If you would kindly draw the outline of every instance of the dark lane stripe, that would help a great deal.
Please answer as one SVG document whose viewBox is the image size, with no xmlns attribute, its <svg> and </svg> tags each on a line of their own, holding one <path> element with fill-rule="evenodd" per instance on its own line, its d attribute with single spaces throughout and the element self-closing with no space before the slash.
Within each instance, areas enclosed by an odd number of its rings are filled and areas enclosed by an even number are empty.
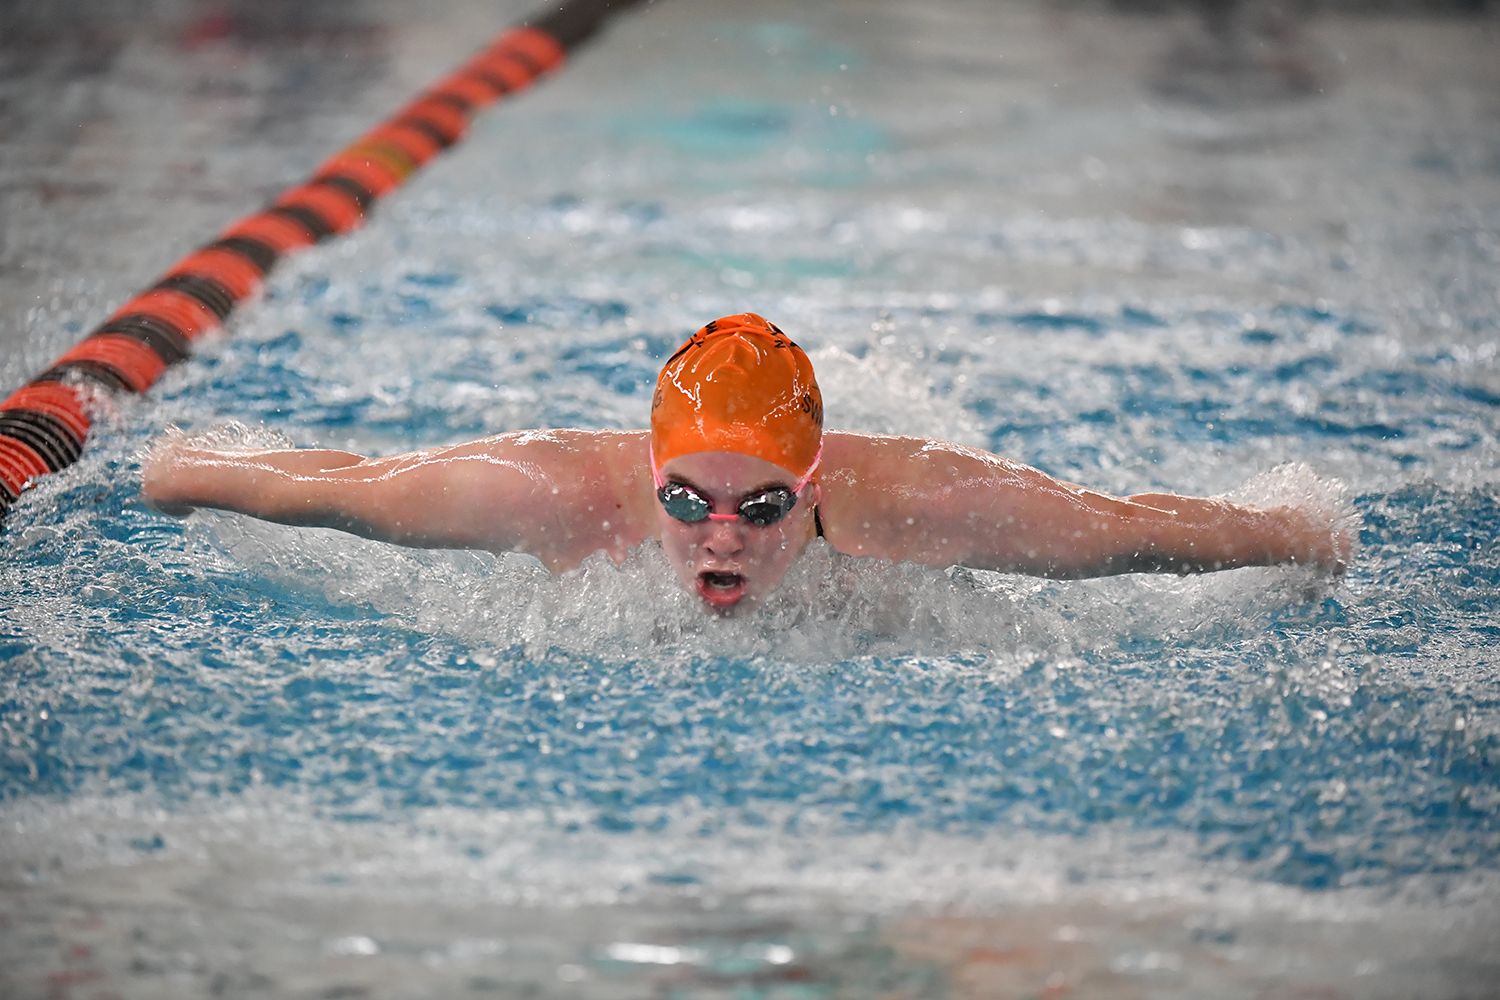
<svg viewBox="0 0 1500 1000">
<path fill-rule="evenodd" d="M 263 276 L 271 270 L 279 255 L 274 248 L 258 240 L 249 237 L 237 236 L 222 239 L 210 244 L 206 248 L 217 248 L 232 252 L 247 260 L 259 270 Z"/>
<path fill-rule="evenodd" d="M 269 208 L 266 214 L 276 214 L 287 218 L 302 227 L 315 242 L 320 242 L 333 235 L 335 231 L 322 216 L 306 206 L 296 205 L 282 205 Z"/>
<path fill-rule="evenodd" d="M 372 192 L 357 181 L 349 177 L 337 173 L 320 177 L 311 183 L 337 189 L 352 197 L 362 212 L 367 211 L 377 198 Z"/>
<path fill-rule="evenodd" d="M 427 119 L 413 115 L 408 115 L 397 120 L 394 124 L 405 126 L 421 132 L 431 138 L 442 150 L 454 145 L 455 140 L 435 124 Z"/>
<path fill-rule="evenodd" d="M 109 390 L 119 392 L 133 392 L 129 381 L 126 377 L 111 366 L 93 360 L 78 360 L 64 362 L 53 366 L 32 381 L 39 382 L 67 382 L 70 374 L 77 374 Z"/>
<path fill-rule="evenodd" d="M 29 446 L 44 460 L 53 472 L 76 462 L 82 450 L 82 444 L 62 422 L 49 414 L 23 409 L 0 411 L 0 435 L 8 436 Z"/>
<path fill-rule="evenodd" d="M 169 366 L 190 357 L 191 351 L 188 340 L 170 324 L 156 317 L 142 314 L 131 314 L 115 318 L 96 330 L 93 335 L 113 333 L 129 336 L 146 344 Z"/>
<path fill-rule="evenodd" d="M 165 278 L 154 287 L 158 289 L 174 290 L 191 297 L 213 312 L 221 322 L 231 313 L 236 302 L 234 295 L 219 282 L 208 276 L 199 274 L 179 274 Z"/>
</svg>

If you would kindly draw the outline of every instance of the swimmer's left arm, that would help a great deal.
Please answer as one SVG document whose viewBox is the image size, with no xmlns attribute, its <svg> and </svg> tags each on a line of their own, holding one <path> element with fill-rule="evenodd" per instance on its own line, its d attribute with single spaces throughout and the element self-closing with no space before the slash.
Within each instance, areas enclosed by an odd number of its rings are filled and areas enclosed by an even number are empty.
<svg viewBox="0 0 1500 1000">
<path fill-rule="evenodd" d="M 831 497 L 843 494 L 855 501 L 848 508 L 832 502 L 825 523 L 830 542 L 843 551 L 919 562 L 938 567 L 960 564 L 978 568 L 1062 578 L 1141 572 L 1194 573 L 1252 565 L 1317 563 L 1340 573 L 1350 554 L 1350 543 L 1328 520 L 1297 508 L 1257 509 L 1221 499 L 1149 494 L 1121 498 L 1085 489 L 982 451 L 946 443 L 911 439 L 838 435 L 859 440 L 835 447 L 828 480 L 831 487 L 845 475 L 849 490 L 824 490 Z"/>
<path fill-rule="evenodd" d="M 1119 498 L 1064 484 L 1062 489 L 1074 495 L 1054 504 L 1040 536 L 1053 536 L 1044 565 L 1022 570 L 1057 577 L 1100 576 L 1131 572 L 1200 573 L 1253 565 L 1316 564 L 1341 575 L 1351 554 L 1349 540 L 1338 534 L 1331 521 L 1294 507 L 1260 509 L 1217 498 L 1201 498 L 1155 493 Z"/>
</svg>

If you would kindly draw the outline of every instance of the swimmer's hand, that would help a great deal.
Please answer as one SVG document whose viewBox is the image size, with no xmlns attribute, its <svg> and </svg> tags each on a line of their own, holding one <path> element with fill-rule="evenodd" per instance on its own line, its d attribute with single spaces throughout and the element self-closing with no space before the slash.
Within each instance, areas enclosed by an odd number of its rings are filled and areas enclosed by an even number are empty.
<svg viewBox="0 0 1500 1000">
<path fill-rule="evenodd" d="M 170 516 L 184 517 L 200 506 L 238 512 L 286 523 L 343 526 L 338 512 L 329 513 L 319 501 L 326 485 L 323 474 L 359 465 L 364 459 L 351 453 L 316 449 L 204 447 L 205 437 L 190 437 L 174 425 L 152 443 L 142 457 L 142 497 L 148 506 Z M 209 436 L 207 443 L 218 444 Z"/>
<path fill-rule="evenodd" d="M 1338 577 L 1342 577 L 1353 558 L 1355 547 L 1355 536 L 1348 519 L 1335 516 L 1328 511 L 1295 507 L 1284 507 L 1270 512 L 1273 517 L 1279 517 L 1286 526 L 1287 546 L 1292 562 L 1320 566 Z"/>
<path fill-rule="evenodd" d="M 1289 505 L 1272 508 L 1244 506 L 1219 498 L 1195 498 L 1166 494 L 1143 494 L 1130 497 L 1130 502 L 1173 512 L 1175 524 L 1164 533 L 1169 537 L 1177 536 L 1169 547 L 1180 551 L 1179 562 L 1166 568 L 1183 574 L 1247 565 L 1289 564 L 1317 566 L 1341 577 L 1353 555 L 1354 543 L 1349 529 L 1331 512 Z"/>
<path fill-rule="evenodd" d="M 153 441 L 142 457 L 142 500 L 152 509 L 172 517 L 185 517 L 196 509 L 193 505 L 182 502 L 185 452 L 189 451 L 186 434 L 177 426 L 169 426 L 162 436 Z"/>
</svg>

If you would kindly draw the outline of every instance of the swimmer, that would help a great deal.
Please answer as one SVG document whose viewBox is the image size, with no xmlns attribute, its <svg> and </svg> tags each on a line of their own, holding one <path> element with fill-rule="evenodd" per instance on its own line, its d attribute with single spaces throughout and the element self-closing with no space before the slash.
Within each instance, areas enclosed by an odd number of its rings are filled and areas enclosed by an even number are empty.
<svg viewBox="0 0 1500 1000">
<path fill-rule="evenodd" d="M 1085 489 L 981 450 L 937 440 L 823 430 L 822 399 L 807 355 L 774 325 L 749 312 L 709 322 L 667 361 L 654 390 L 649 431 L 542 430 L 502 434 L 473 442 L 381 458 L 313 449 L 226 451 L 197 448 L 182 434 L 171 435 L 152 450 L 143 467 L 143 494 L 152 507 L 176 515 L 207 506 L 291 525 L 329 527 L 405 546 L 529 552 L 554 572 L 566 572 L 600 549 L 619 564 L 636 545 L 657 538 L 683 585 L 721 614 L 753 608 L 777 587 L 803 549 L 816 537 L 848 555 L 1066 578 L 1157 571 L 1188 573 L 1279 563 L 1317 564 L 1341 573 L 1352 543 L 1327 518 L 1293 508 L 1257 509 L 1222 500 L 1151 493 L 1120 498 Z"/>
</svg>

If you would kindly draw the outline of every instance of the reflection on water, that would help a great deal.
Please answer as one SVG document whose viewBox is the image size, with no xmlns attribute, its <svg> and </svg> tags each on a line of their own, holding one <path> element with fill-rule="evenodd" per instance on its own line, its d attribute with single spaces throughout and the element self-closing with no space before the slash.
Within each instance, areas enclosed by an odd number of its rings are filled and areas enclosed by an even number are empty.
<svg viewBox="0 0 1500 1000">
<path fill-rule="evenodd" d="M 1164 98 L 1155 74 L 1188 20 L 976 4 L 893 5 L 867 11 L 659 4 L 626 22 L 553 82 L 494 114 L 356 237 L 296 258 L 221 337 L 141 400 L 110 405 L 83 461 L 21 501 L 0 537 L 0 766 L 7 991 L 18 996 L 642 996 L 1480 995 L 1494 977 L 1497 827 L 1495 639 L 1497 218 L 1484 22 L 1313 18 L 1301 38 L 1341 58 L 1337 91 L 1293 101 L 1207 105 Z M 773 317 L 812 352 L 833 426 L 959 439 L 1111 492 L 1165 489 L 1312 505 L 1354 521 L 1361 549 L 1342 581 L 1295 569 L 1069 582 L 891 566 L 811 548 L 767 612 L 744 622 L 709 617 L 671 581 L 656 546 L 555 579 L 525 557 L 416 552 L 205 512 L 174 522 L 141 506 L 133 479 L 139 453 L 168 422 L 233 443 L 286 441 L 383 453 L 530 426 L 640 427 L 657 366 L 702 319 L 747 307 Z M 5 362 L 19 382 L 116 298 L 265 192 L 238 184 L 297 176 L 359 112 L 316 103 L 241 163 L 192 128 L 249 110 L 135 115 L 125 99 L 51 168 L 40 140 L 15 142 L 33 179 L 0 195 L 54 221 L 24 237 L 102 264 L 53 287 L 20 271 L 0 275 L 23 350 Z M 496 18 L 456 3 L 431 28 L 381 20 L 349 104 L 374 117 L 448 62 L 453 28 Z M 101 78 L 167 94 L 203 70 L 204 46 L 270 98 L 259 41 L 148 42 L 130 35 Z M 155 264 L 117 234 L 188 141 L 223 194 L 182 203 Z M 135 156 L 120 182 L 45 215 L 33 181 L 87 175 L 106 146 Z M 109 225 L 87 240 L 56 220 L 86 203 Z"/>
</svg>

